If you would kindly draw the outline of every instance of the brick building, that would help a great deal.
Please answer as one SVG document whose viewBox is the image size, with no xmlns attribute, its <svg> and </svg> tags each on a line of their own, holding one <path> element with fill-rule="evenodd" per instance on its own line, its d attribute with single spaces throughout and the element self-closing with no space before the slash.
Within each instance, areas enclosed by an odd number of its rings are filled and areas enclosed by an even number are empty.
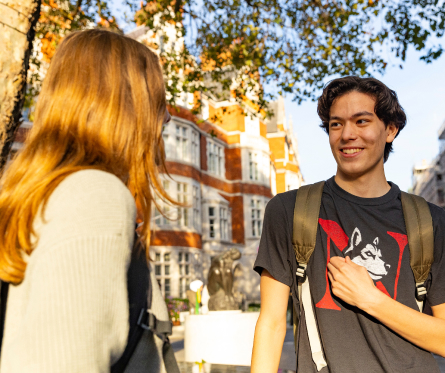
<svg viewBox="0 0 445 373">
<path fill-rule="evenodd" d="M 297 141 L 292 132 L 292 124 L 286 121 L 283 98 L 269 104 L 273 114 L 272 118 L 264 120 L 249 103 L 242 109 L 233 99 L 217 101 L 209 97 L 202 96 L 202 113 L 196 117 L 190 110 L 194 104 L 194 95 L 184 94 L 175 107 L 168 108 L 173 119 L 164 127 L 163 135 L 168 169 L 171 177 L 163 176 L 164 187 L 172 197 L 189 206 L 178 208 L 159 202 L 161 212 L 154 208 L 151 222 L 154 232 L 150 249 L 153 268 L 164 295 L 184 298 L 190 282 L 195 279 L 200 279 L 205 283 L 212 258 L 227 249 L 234 247 L 240 250 L 242 257 L 235 264 L 235 279 L 234 290 L 247 301 L 259 301 L 259 276 L 252 270 L 261 234 L 264 210 L 268 202 L 275 194 L 299 187 L 303 181 L 299 165 Z M 142 26 L 127 35 L 149 45 L 154 36 L 162 48 L 162 37 L 152 35 Z M 19 149 L 32 123 L 25 122 L 18 131 L 12 154 Z M 219 118 L 212 123 L 210 118 Z"/>
<path fill-rule="evenodd" d="M 200 278 L 205 283 L 212 258 L 228 248 L 237 247 L 243 256 L 236 264 L 234 289 L 248 301 L 259 301 L 259 277 L 252 269 L 257 252 L 265 207 L 267 203 L 275 194 L 299 187 L 303 181 L 299 165 L 297 140 L 292 131 L 292 124 L 286 121 L 283 97 L 269 104 L 274 114 L 268 121 L 262 119 L 248 102 L 243 109 L 233 100 L 201 96 L 202 110 L 198 117 L 191 114 L 195 98 L 190 94 L 184 94 L 176 103 L 181 109 L 171 109 L 172 120 L 163 131 L 168 170 L 173 178 L 164 180 L 164 185 L 172 196 L 183 202 L 188 202 L 191 207 L 179 209 L 164 205 L 164 214 L 154 211 L 155 233 L 151 248 L 156 274 L 163 293 L 177 297 L 184 297 L 190 281 Z M 183 46 L 183 39 L 177 37 L 172 25 L 164 25 L 161 32 L 154 33 L 143 25 L 126 34 L 156 51 L 180 50 Z M 168 215 L 172 220 L 166 219 L 163 215 Z M 218 121 L 210 121 L 217 116 Z"/>
<path fill-rule="evenodd" d="M 173 119 L 165 128 L 163 134 L 166 147 L 167 166 L 172 179 L 165 178 L 164 185 L 170 194 L 178 200 L 190 204 L 189 208 L 175 208 L 165 205 L 163 211 L 170 221 L 158 211 L 154 212 L 155 233 L 151 248 L 156 274 L 164 294 L 183 298 L 191 280 L 198 278 L 205 282 L 212 257 L 233 246 L 241 251 L 242 256 L 236 265 L 235 273 L 236 277 L 235 290 L 249 301 L 259 301 L 259 277 L 252 269 L 257 252 L 265 207 L 268 201 L 277 193 L 300 187 L 303 181 L 298 162 L 298 156 L 295 138 L 286 126 L 282 99 L 271 104 L 275 114 L 271 120 L 266 122 L 255 116 L 253 112 L 246 115 L 235 102 L 216 102 L 206 98 L 204 106 L 209 111 L 198 119 L 185 107 L 170 110 Z M 217 113 L 220 119 L 217 124 L 208 121 Z"/>
</svg>

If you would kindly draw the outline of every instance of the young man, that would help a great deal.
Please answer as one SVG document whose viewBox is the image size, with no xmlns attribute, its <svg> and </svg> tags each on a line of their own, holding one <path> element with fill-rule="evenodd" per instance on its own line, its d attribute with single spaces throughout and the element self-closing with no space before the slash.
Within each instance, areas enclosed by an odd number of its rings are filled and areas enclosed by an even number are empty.
<svg viewBox="0 0 445 373">
<path fill-rule="evenodd" d="M 313 306 L 324 355 L 327 365 L 320 372 L 351 373 L 409 372 L 414 373 L 439 372 L 438 366 L 431 352 L 445 357 L 445 211 L 429 203 L 434 229 L 434 261 L 427 284 L 427 301 L 431 305 L 433 316 L 420 313 L 415 300 L 415 282 L 410 265 L 409 250 L 399 188 L 385 179 L 384 164 L 392 149 L 392 142 L 405 125 L 406 117 L 395 93 L 378 80 L 370 78 L 344 77 L 333 81 L 326 86 L 318 102 L 318 111 L 323 127 L 329 135 L 329 141 L 337 166 L 337 174 L 327 181 L 324 187 L 319 217 L 316 246 L 307 268 Z M 286 313 L 289 295 L 291 291 L 295 310 L 299 310 L 296 277 L 297 265 L 292 245 L 293 215 L 297 190 L 277 195 L 268 203 L 264 219 L 264 227 L 255 269 L 261 276 L 261 313 L 256 327 L 252 361 L 252 372 L 277 373 L 286 329 Z M 297 373 L 317 373 L 312 357 L 304 316 L 299 324 L 300 328 L 297 351 Z"/>
</svg>

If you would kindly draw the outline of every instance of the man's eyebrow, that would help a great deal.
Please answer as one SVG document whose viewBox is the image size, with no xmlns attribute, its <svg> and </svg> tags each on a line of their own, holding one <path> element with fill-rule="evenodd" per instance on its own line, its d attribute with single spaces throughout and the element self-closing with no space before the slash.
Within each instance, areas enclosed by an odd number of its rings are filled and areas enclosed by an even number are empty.
<svg viewBox="0 0 445 373">
<path fill-rule="evenodd" d="M 362 116 L 372 116 L 375 114 L 365 111 L 361 111 L 363 112 L 359 112 L 352 115 L 351 118 L 354 118 Z"/>
<path fill-rule="evenodd" d="M 375 114 L 365 111 L 361 111 L 363 112 L 359 112 L 352 115 L 351 118 L 354 118 L 362 116 L 372 116 Z M 331 115 L 330 120 L 342 120 L 343 118 L 336 116 L 332 116 Z"/>
</svg>

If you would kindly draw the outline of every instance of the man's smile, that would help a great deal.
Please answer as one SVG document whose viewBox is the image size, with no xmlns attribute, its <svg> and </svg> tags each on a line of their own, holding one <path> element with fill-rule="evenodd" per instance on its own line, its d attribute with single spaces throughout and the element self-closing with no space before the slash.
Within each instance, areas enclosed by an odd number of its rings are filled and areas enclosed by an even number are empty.
<svg viewBox="0 0 445 373">
<path fill-rule="evenodd" d="M 340 150 L 343 154 L 348 155 L 354 155 L 363 151 L 363 148 L 360 148 L 356 147 L 354 148 L 341 148 Z"/>
</svg>

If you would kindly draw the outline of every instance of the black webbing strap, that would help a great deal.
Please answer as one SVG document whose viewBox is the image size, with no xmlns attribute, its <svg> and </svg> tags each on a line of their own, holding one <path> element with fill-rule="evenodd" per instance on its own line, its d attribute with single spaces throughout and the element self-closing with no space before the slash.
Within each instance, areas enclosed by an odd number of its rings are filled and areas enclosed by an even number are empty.
<svg viewBox="0 0 445 373">
<path fill-rule="evenodd" d="M 168 340 L 164 341 L 163 350 L 163 355 L 164 365 L 167 373 L 180 373 L 180 372 L 174 353 L 172 346 L 167 337 L 167 339 Z"/>
<path fill-rule="evenodd" d="M 163 346 L 162 350 L 164 365 L 167 373 L 180 373 L 171 343 L 170 342 L 168 336 L 172 334 L 172 325 L 171 321 L 166 321 L 158 320 L 152 313 L 147 310 L 142 310 L 139 317 L 138 324 L 142 329 L 148 330 L 160 338 L 163 342 Z M 151 305 L 152 297 L 150 296 L 149 301 L 150 307 Z M 150 290 L 152 290 L 152 287 L 150 283 Z"/>
<path fill-rule="evenodd" d="M 152 332 L 160 338 L 163 342 L 162 354 L 163 354 L 164 365 L 167 373 L 180 373 L 174 354 L 174 352 L 170 342 L 168 336 L 172 334 L 172 323 L 169 321 L 165 321 L 159 320 L 150 312 L 146 311 L 141 313 L 139 318 L 138 325 L 143 329 L 148 330 Z"/>
<path fill-rule="evenodd" d="M 145 330 L 138 325 L 139 318 L 142 311 L 146 311 L 148 307 L 148 295 L 151 301 L 151 281 L 149 281 L 149 271 L 145 255 L 145 250 L 140 250 L 140 244 L 136 235 L 135 240 L 135 245 L 132 256 L 130 265 L 127 274 L 127 284 L 129 304 L 129 333 L 127 345 L 121 357 L 110 369 L 110 373 L 123 373 L 133 354 Z"/>
<path fill-rule="evenodd" d="M 9 283 L 1 281 L 0 282 L 0 334 L 0 354 L 1 352 L 2 343 L 4 332 L 5 321 L 6 313 L 6 308 L 8 293 L 9 287 Z"/>
<path fill-rule="evenodd" d="M 138 325 L 144 329 L 149 330 L 158 335 L 164 335 L 168 336 L 172 334 L 172 324 L 170 321 L 166 321 L 158 320 L 155 315 L 147 310 L 141 310 L 140 317 L 139 315 Z"/>
<path fill-rule="evenodd" d="M 167 373 L 180 373 L 168 335 L 172 335 L 172 323 L 168 321 L 157 320 L 154 314 L 148 311 L 151 309 L 153 294 L 153 286 L 157 286 L 157 284 L 153 284 L 150 278 L 150 274 L 145 255 L 145 251 L 135 246 L 127 276 L 127 282 L 130 311 L 130 327 L 127 345 L 122 356 L 110 369 L 110 373 L 132 373 L 125 370 L 145 330 L 149 330 L 163 341 L 163 346 L 162 351 L 164 363 Z"/>
</svg>

